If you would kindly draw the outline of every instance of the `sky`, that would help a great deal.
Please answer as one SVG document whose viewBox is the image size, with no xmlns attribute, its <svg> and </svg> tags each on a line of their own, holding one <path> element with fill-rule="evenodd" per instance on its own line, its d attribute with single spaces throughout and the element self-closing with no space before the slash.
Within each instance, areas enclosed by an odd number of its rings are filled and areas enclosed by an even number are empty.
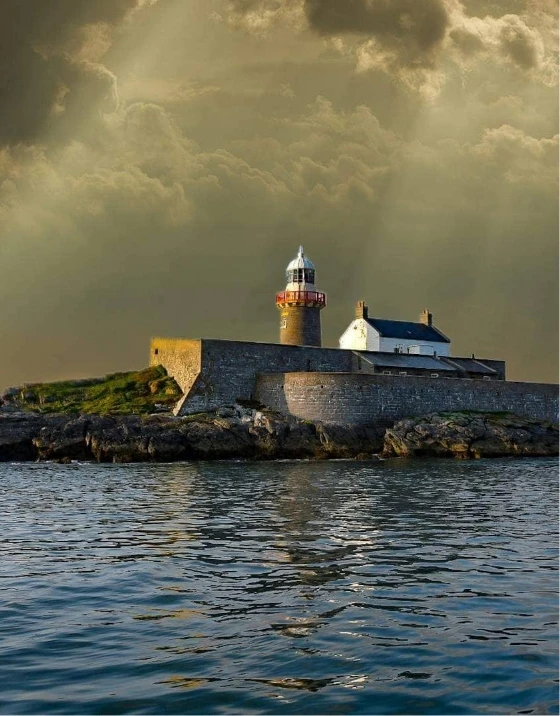
<svg viewBox="0 0 560 716">
<path fill-rule="evenodd" d="M 273 296 L 285 286 L 285 268 L 301 243 L 316 266 L 318 288 L 327 292 L 328 306 L 322 313 L 324 345 L 333 346 L 354 316 L 355 301 L 365 299 L 371 316 L 414 321 L 424 307 L 433 313 L 435 325 L 451 338 L 452 355 L 506 359 L 509 380 L 558 381 L 558 17 L 556 0 L 49 0 L 3 0 L 0 38 L 0 386 L 99 375 L 147 366 L 150 336 L 278 341 L 279 319 Z"/>
</svg>

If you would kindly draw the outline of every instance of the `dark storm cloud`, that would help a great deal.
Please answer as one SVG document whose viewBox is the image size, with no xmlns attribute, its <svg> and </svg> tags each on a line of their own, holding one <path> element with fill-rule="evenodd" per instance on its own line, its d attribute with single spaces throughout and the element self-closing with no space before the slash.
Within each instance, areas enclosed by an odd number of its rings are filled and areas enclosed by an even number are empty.
<svg viewBox="0 0 560 716">
<path fill-rule="evenodd" d="M 115 105 L 115 78 L 107 69 L 95 62 L 81 60 L 79 56 L 84 38 L 82 34 L 85 28 L 93 26 L 112 26 L 120 21 L 139 4 L 139 0 L 39 0 L 3 0 L 0 30 L 0 144 L 32 140 L 41 132 L 47 121 L 61 115 L 67 107 L 71 108 L 74 99 L 72 95 L 82 84 L 91 90 L 93 97 L 106 102 L 104 109 Z"/>
<path fill-rule="evenodd" d="M 462 65 L 461 56 L 468 60 L 478 55 L 485 55 L 497 63 L 509 62 L 524 72 L 542 68 L 543 61 L 550 65 L 542 81 L 550 84 L 554 58 L 545 58 L 545 35 L 552 53 L 555 9 L 551 0 L 496 0 L 492 2 L 471 0 L 464 3 L 453 0 L 229 0 L 227 20 L 230 27 L 263 36 L 282 26 L 298 31 L 305 29 L 313 31 L 318 37 L 336 39 L 338 49 L 346 54 L 355 52 L 358 70 L 381 69 L 417 88 L 430 82 L 430 70 L 439 71 L 448 59 Z"/>
<path fill-rule="evenodd" d="M 282 22 L 298 28 L 307 27 L 319 35 L 328 37 L 344 35 L 351 35 L 375 39 L 385 49 L 396 55 L 400 64 L 407 66 L 428 66 L 432 64 L 435 51 L 444 39 L 449 22 L 449 17 L 444 0 L 230 0 L 227 5 L 230 25 L 258 33 L 269 30 Z"/>
<path fill-rule="evenodd" d="M 408 50 L 408 54 L 413 53 L 411 58 L 420 59 L 431 52 L 443 40 L 449 20 L 443 0 L 347 0 L 343 3 L 338 0 L 306 0 L 305 5 L 306 14 L 310 27 L 320 33 L 332 35 L 347 33 L 373 36 L 381 42 L 390 46 Z"/>
<path fill-rule="evenodd" d="M 521 13 L 527 8 L 528 0 L 461 0 L 467 15 L 480 17 L 491 16 L 499 17 L 507 13 Z"/>
</svg>

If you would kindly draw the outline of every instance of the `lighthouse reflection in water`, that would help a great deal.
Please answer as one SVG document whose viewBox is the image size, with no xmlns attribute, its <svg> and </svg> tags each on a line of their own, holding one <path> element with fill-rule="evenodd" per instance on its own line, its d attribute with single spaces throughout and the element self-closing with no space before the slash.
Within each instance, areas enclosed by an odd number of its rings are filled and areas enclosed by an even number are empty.
<svg viewBox="0 0 560 716">
<path fill-rule="evenodd" d="M 0 465 L 0 485 L 3 496 L 1 559 L 3 602 L 3 633 L 1 713 L 403 713 L 557 713 L 557 639 L 556 460 L 462 462 L 430 461 L 223 463 L 156 465 Z"/>
</svg>

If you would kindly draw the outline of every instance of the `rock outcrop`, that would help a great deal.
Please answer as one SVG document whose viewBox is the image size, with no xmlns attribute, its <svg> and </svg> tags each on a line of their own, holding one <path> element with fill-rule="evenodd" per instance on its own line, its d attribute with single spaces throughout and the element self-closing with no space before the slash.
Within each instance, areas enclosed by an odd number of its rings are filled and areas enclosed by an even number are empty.
<svg viewBox="0 0 560 716">
<path fill-rule="evenodd" d="M 369 456 L 380 451 L 383 445 L 383 428 L 355 428 L 317 424 L 283 416 L 267 410 L 258 410 L 236 406 L 224 406 L 215 412 L 182 418 L 160 415 L 142 416 L 56 415 L 0 410 L 0 461 L 39 460 L 92 460 L 100 462 L 135 462 L 152 461 L 161 462 L 194 459 L 250 458 L 255 459 L 298 458 L 320 458 Z"/>
<path fill-rule="evenodd" d="M 281 415 L 270 410 L 248 408 L 235 405 L 222 407 L 214 412 L 179 418 L 166 415 L 131 415 L 45 414 L 34 412 L 21 412 L 9 407 L 0 408 L 0 461 L 46 460 L 64 462 L 73 460 L 105 462 L 165 462 L 196 459 L 367 458 L 374 455 L 415 457 L 422 456 L 484 457 L 512 455 L 541 456 L 558 455 L 558 427 L 508 416 L 487 414 L 465 414 L 431 415 L 422 418 L 402 420 L 388 428 L 381 425 L 356 427 L 315 423 Z"/>
<path fill-rule="evenodd" d="M 508 414 L 460 413 L 433 414 L 418 418 L 407 419 L 399 421 L 385 432 L 383 455 L 409 457 L 427 456 L 469 458 L 515 456 L 551 456 L 558 455 L 559 426 L 525 419 Z"/>
</svg>

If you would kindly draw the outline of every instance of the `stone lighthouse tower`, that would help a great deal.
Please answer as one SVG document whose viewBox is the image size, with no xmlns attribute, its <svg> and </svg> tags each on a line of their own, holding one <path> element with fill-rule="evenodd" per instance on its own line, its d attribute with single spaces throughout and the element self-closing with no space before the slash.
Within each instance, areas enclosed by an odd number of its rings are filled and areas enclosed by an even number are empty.
<svg viewBox="0 0 560 716">
<path fill-rule="evenodd" d="M 286 272 L 287 282 L 286 289 L 276 294 L 276 304 L 280 311 L 280 343 L 290 345 L 321 346 L 321 334 L 320 311 L 326 306 L 326 296 L 324 292 L 318 291 L 315 285 L 315 268 L 312 262 L 306 257 L 302 246 L 300 246 L 297 257 L 289 263 Z"/>
</svg>

